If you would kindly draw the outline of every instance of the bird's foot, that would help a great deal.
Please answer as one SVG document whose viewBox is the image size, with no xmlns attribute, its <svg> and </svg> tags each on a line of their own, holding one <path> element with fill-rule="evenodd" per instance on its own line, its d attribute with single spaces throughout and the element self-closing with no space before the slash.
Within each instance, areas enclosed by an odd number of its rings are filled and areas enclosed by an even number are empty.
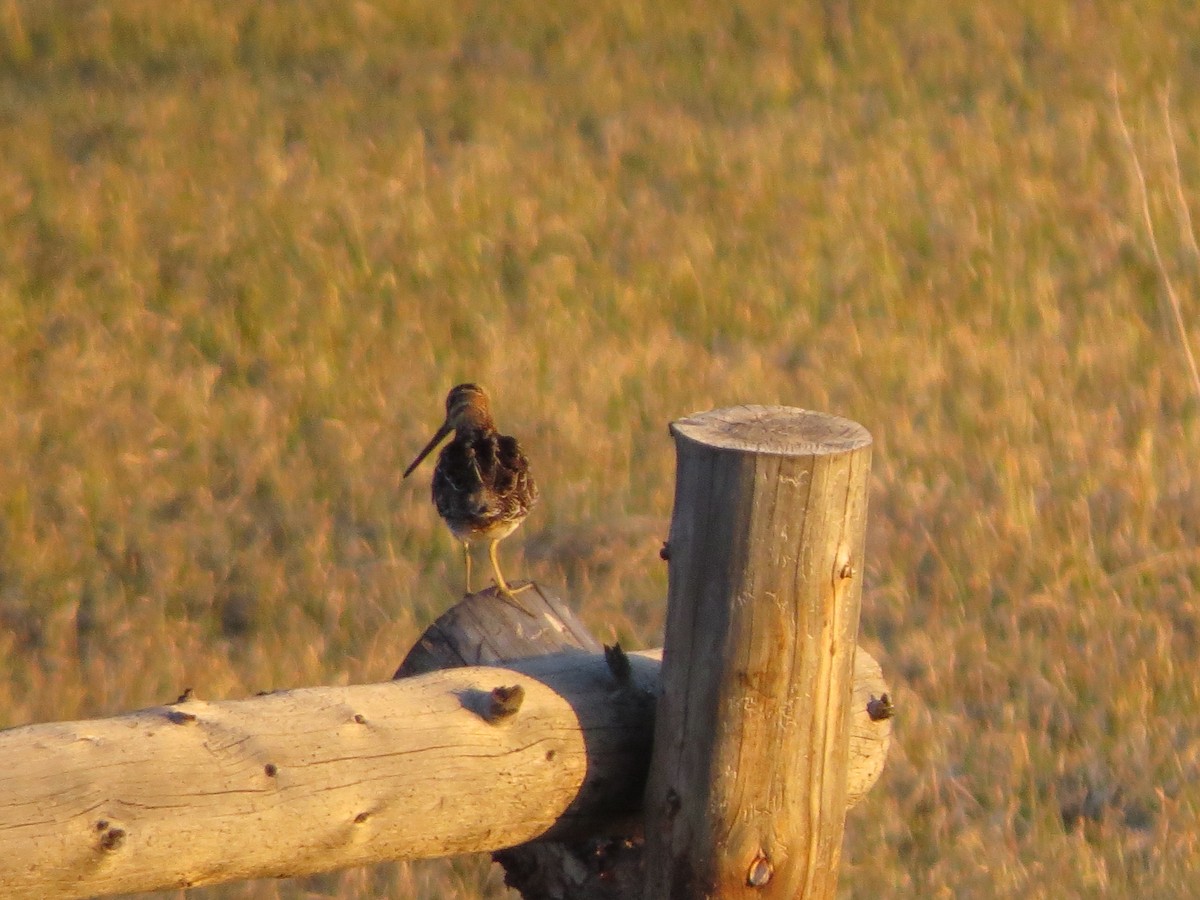
<svg viewBox="0 0 1200 900">
<path fill-rule="evenodd" d="M 532 582 L 514 588 L 507 585 L 497 585 L 496 590 L 496 594 L 507 603 L 533 618 L 538 616 L 518 599 L 517 600 L 516 594 L 526 591 L 533 586 Z"/>
</svg>

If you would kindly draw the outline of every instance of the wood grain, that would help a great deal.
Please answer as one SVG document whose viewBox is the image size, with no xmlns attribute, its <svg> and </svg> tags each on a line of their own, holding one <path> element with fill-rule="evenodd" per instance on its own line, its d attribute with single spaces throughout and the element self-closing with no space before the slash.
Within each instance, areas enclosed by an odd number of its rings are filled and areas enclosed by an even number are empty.
<svg viewBox="0 0 1200 900">
<path fill-rule="evenodd" d="M 670 572 L 663 680 L 647 796 L 646 900 L 688 900 L 701 897 L 824 898 L 835 896 L 847 794 L 849 730 L 860 597 L 871 438 L 860 425 L 835 416 L 784 407 L 742 406 L 696 415 L 672 424 L 678 459 L 674 513 L 668 545 Z"/>
</svg>

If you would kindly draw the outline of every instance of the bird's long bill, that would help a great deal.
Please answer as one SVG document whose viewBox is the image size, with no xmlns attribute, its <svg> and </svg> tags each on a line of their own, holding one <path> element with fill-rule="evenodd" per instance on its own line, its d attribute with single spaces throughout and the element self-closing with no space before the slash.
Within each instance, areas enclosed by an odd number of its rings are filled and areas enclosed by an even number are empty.
<svg viewBox="0 0 1200 900">
<path fill-rule="evenodd" d="M 405 471 L 403 477 L 406 478 L 445 437 L 449 434 L 453 428 L 448 419 L 438 430 L 434 436 Z"/>
</svg>

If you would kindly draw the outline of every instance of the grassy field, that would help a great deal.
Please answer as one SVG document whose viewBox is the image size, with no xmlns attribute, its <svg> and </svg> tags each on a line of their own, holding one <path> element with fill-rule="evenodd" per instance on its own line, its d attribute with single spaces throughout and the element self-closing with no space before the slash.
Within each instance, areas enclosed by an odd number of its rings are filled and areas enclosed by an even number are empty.
<svg viewBox="0 0 1200 900">
<path fill-rule="evenodd" d="M 1193 894 L 1200 863 L 1200 403 L 1177 322 L 1200 352 L 1200 262 L 1187 209 L 1200 199 L 1200 6 L 1190 2 L 762 2 L 754 5 L 510 0 L 498 3 L 0 0 L 0 725 L 102 715 L 173 699 L 187 685 L 208 699 L 300 685 L 382 680 L 462 585 L 458 552 L 427 499 L 428 470 L 402 484 L 398 476 L 440 420 L 445 390 L 465 379 L 490 387 L 501 426 L 523 438 L 542 486 L 542 505 L 502 551 L 508 572 L 563 589 L 599 637 L 639 647 L 660 641 L 666 574 L 656 554 L 670 516 L 674 457 L 665 424 L 695 410 L 744 402 L 790 404 L 842 414 L 866 424 L 876 439 L 862 636 L 896 689 L 896 742 L 884 778 L 848 822 L 841 890 L 848 897 L 1179 897 Z M 194 891 L 193 898 L 509 897 L 484 857 Z M 1149 232 L 1135 171 L 1144 172 Z"/>
</svg>

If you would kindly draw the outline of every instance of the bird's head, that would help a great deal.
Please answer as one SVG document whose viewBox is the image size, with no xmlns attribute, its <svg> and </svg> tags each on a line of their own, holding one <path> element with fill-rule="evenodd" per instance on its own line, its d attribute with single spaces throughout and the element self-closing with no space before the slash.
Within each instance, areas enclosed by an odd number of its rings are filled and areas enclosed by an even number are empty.
<svg viewBox="0 0 1200 900">
<path fill-rule="evenodd" d="M 407 478 L 433 449 L 452 431 L 468 430 L 493 430 L 494 426 L 490 411 L 489 399 L 484 389 L 474 383 L 463 383 L 451 389 L 446 399 L 446 418 L 433 437 L 406 470 L 403 477 Z"/>
<path fill-rule="evenodd" d="M 446 417 L 445 424 L 449 429 L 470 428 L 489 428 L 494 427 L 491 416 L 489 398 L 483 388 L 473 383 L 465 383 L 454 387 L 448 394 L 446 400 Z"/>
</svg>

